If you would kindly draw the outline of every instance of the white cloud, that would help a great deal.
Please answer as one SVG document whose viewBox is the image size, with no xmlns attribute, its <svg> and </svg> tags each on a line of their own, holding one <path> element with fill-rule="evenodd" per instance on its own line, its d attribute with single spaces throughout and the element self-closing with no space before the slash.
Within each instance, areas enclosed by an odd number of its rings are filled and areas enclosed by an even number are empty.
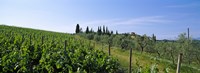
<svg viewBox="0 0 200 73">
<path fill-rule="evenodd" d="M 164 17 L 162 16 L 151 16 L 149 17 L 144 17 L 134 18 L 127 20 L 118 22 L 115 24 L 120 24 L 133 25 L 145 25 L 155 23 L 161 23 L 172 22 L 169 20 L 164 19 Z"/>
<path fill-rule="evenodd" d="M 168 23 L 173 21 L 167 19 L 163 16 L 149 16 L 147 17 L 142 17 L 127 19 L 115 19 L 101 20 L 91 21 L 87 22 L 83 23 L 85 22 L 81 23 L 82 24 L 88 26 L 93 25 L 97 26 L 102 25 L 123 25 L 121 24 L 126 25 L 146 25 L 156 23 Z"/>
</svg>

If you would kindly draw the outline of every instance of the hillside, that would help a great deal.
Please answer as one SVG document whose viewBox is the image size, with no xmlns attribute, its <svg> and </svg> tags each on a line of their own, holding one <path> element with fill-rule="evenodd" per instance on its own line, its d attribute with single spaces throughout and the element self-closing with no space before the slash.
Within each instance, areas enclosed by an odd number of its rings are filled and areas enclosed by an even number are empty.
<svg viewBox="0 0 200 73">
<path fill-rule="evenodd" d="M 129 52 L 131 47 L 133 51 L 132 56 L 132 71 L 137 73 L 138 72 L 147 72 L 147 73 L 151 71 L 160 72 L 162 73 L 167 72 L 174 73 L 176 70 L 177 63 L 178 59 L 178 55 L 182 53 L 184 54 L 182 60 L 181 73 L 195 73 L 200 71 L 200 55 L 199 44 L 200 44 L 198 40 L 193 40 L 191 36 L 188 40 L 186 33 L 177 34 L 178 38 L 175 40 L 158 40 L 156 39 L 156 35 L 152 34 L 152 36 L 147 36 L 146 34 L 142 35 L 139 35 L 134 32 L 130 33 L 113 33 L 113 31 L 108 29 L 107 28 L 104 32 L 104 28 L 100 28 L 103 26 L 98 26 L 98 28 L 97 32 L 91 31 L 87 31 L 88 27 L 87 27 L 86 31 L 82 31 L 76 34 L 79 36 L 89 40 L 93 42 L 97 49 L 102 50 L 105 52 L 118 59 L 123 68 L 128 72 L 129 66 L 129 58 L 130 54 Z M 111 51 L 109 53 L 109 47 Z"/>
<path fill-rule="evenodd" d="M 136 35 L 134 38 L 133 35 L 125 34 L 111 34 L 110 36 L 105 34 L 100 36 L 95 32 L 87 34 L 86 33 L 72 34 L 54 32 L 41 30 L 37 30 L 28 28 L 24 28 L 9 26 L 0 25 L 0 40 L 1 59 L 0 71 L 5 72 L 105 72 L 117 72 L 127 73 L 129 69 L 129 52 L 130 48 L 133 48 L 132 57 L 132 72 L 137 73 L 137 72 L 146 73 L 175 73 L 176 69 L 177 58 L 178 56 L 174 50 L 173 55 L 175 64 L 172 62 L 170 52 L 164 53 L 164 49 L 150 49 L 152 41 L 148 46 L 144 46 L 144 51 L 142 51 L 137 43 L 143 41 L 139 38 L 143 37 L 140 35 Z M 200 71 L 198 61 L 195 56 L 194 61 L 189 65 L 187 61 L 183 61 L 181 68 L 181 73 L 199 73 Z M 153 46 L 156 47 L 164 48 L 174 45 L 178 45 L 178 42 L 173 44 L 173 41 L 167 42 L 161 40 L 157 42 L 157 46 Z M 109 44 L 111 49 L 110 53 L 112 55 L 109 56 L 108 52 Z M 142 43 L 151 42 L 147 39 Z M 159 51 L 160 56 L 157 55 L 157 50 Z M 149 36 L 144 35 L 144 39 Z M 198 46 L 193 46 L 194 48 L 198 48 Z M 183 60 L 188 60 L 184 58 Z M 166 49 L 167 51 L 171 50 Z M 111 41 L 113 42 L 108 42 Z"/>
<path fill-rule="evenodd" d="M 68 73 L 75 72 L 98 72 L 102 73 L 115 72 L 120 72 L 120 69 L 119 64 L 117 60 L 107 55 L 102 51 L 96 50 L 91 46 L 90 45 L 89 41 L 84 39 L 78 38 L 72 35 L 64 33 L 52 32 L 40 30 L 31 29 L 27 28 L 21 28 L 17 27 L 0 25 L 0 54 L 0 72 L 6 72 L 4 73 L 10 72 L 15 73 L 20 72 L 24 72 L 28 73 L 33 72 L 45 72 L 43 73 L 50 72 L 56 72 L 54 73 L 61 72 Z"/>
</svg>

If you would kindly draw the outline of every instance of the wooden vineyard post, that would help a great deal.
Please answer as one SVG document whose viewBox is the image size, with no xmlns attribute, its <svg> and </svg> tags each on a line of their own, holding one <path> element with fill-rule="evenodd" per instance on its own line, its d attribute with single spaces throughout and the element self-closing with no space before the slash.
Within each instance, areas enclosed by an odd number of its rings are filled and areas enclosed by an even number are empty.
<svg viewBox="0 0 200 73">
<path fill-rule="evenodd" d="M 54 44 L 54 35 L 53 37 L 53 41 L 52 41 Z"/>
<path fill-rule="evenodd" d="M 189 39 L 189 27 L 188 29 L 188 41 Z"/>
<path fill-rule="evenodd" d="M 44 36 L 42 36 L 42 46 L 44 43 Z"/>
<path fill-rule="evenodd" d="M 129 69 L 129 73 L 131 73 L 131 69 L 132 57 L 132 48 L 130 48 L 130 60 Z"/>
<path fill-rule="evenodd" d="M 108 53 L 109 51 L 109 57 L 111 54 L 110 49 L 111 45 L 109 43 Z"/>
<path fill-rule="evenodd" d="M 21 43 L 25 42 L 24 41 L 24 34 L 22 34 L 22 42 Z"/>
<path fill-rule="evenodd" d="M 95 42 L 94 45 L 94 49 L 96 45 L 96 44 Z"/>
<path fill-rule="evenodd" d="M 91 46 L 91 41 L 89 41 L 89 46 Z"/>
<path fill-rule="evenodd" d="M 64 44 L 64 48 L 66 51 L 67 40 L 65 40 Z"/>
<path fill-rule="evenodd" d="M 30 34 L 30 46 L 32 43 L 31 37 L 32 38 Z"/>
<path fill-rule="evenodd" d="M 190 36 L 189 38 L 190 33 L 189 28 L 187 29 L 188 33 L 187 42 L 188 40 L 187 45 L 189 51 L 190 49 L 190 45 L 189 47 L 190 43 Z M 191 63 L 191 58 L 189 57 L 188 59 L 189 61 L 189 66 Z M 189 56 L 192 56 L 191 55 L 191 53 L 189 53 Z"/>
<path fill-rule="evenodd" d="M 184 54 L 180 53 L 178 57 L 178 60 L 176 73 L 180 73 L 180 69 L 182 60 L 182 55 Z"/>
<path fill-rule="evenodd" d="M 111 51 L 112 41 L 112 37 L 109 37 L 108 42 L 108 49 L 109 57 L 111 55 Z"/>
<path fill-rule="evenodd" d="M 66 50 L 67 44 L 67 40 L 65 40 L 64 45 L 64 52 L 66 56 L 67 54 Z"/>
<path fill-rule="evenodd" d="M 102 43 L 102 51 L 103 49 L 103 41 Z"/>
</svg>

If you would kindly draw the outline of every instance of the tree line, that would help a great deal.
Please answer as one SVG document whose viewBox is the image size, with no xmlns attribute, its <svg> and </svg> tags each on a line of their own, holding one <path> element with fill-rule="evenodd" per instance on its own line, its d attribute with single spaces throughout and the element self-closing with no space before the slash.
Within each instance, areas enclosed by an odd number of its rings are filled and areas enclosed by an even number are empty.
<svg viewBox="0 0 200 73">
<path fill-rule="evenodd" d="M 98 27 L 97 31 L 96 32 L 91 28 L 90 30 L 88 26 L 87 26 L 85 31 L 84 32 L 78 23 L 76 26 L 75 32 L 76 34 L 80 33 L 84 33 L 88 34 L 91 33 L 95 33 L 99 35 L 109 35 L 113 34 L 113 33 L 112 29 L 111 31 L 108 29 L 109 28 L 103 25 L 103 27 L 99 26 Z M 117 34 L 118 34 L 117 30 L 116 33 Z"/>
</svg>

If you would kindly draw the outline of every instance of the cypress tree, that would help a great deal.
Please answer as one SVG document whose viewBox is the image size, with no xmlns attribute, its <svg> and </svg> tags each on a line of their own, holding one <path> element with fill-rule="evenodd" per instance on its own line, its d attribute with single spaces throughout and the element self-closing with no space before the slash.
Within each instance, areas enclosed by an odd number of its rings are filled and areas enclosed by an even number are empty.
<svg viewBox="0 0 200 73">
<path fill-rule="evenodd" d="M 112 30 L 110 34 L 113 34 L 113 32 Z"/>
<path fill-rule="evenodd" d="M 76 33 L 80 33 L 80 27 L 78 23 L 76 26 L 76 30 L 75 31 Z"/>
<path fill-rule="evenodd" d="M 100 29 L 98 25 L 98 27 L 97 34 L 100 35 Z"/>
<path fill-rule="evenodd" d="M 89 33 L 93 33 L 94 32 L 92 28 L 91 28 L 89 32 Z"/>
<path fill-rule="evenodd" d="M 100 36 L 102 33 L 101 25 L 99 30 L 100 32 Z"/>
<path fill-rule="evenodd" d="M 106 27 L 106 33 L 108 36 L 109 32 L 108 27 Z"/>
<path fill-rule="evenodd" d="M 87 26 L 85 33 L 86 32 L 87 35 L 89 32 L 89 27 Z"/>
<path fill-rule="evenodd" d="M 116 29 L 116 35 L 118 35 L 118 31 Z"/>
<path fill-rule="evenodd" d="M 105 26 L 103 24 L 103 34 L 105 34 Z"/>
</svg>

